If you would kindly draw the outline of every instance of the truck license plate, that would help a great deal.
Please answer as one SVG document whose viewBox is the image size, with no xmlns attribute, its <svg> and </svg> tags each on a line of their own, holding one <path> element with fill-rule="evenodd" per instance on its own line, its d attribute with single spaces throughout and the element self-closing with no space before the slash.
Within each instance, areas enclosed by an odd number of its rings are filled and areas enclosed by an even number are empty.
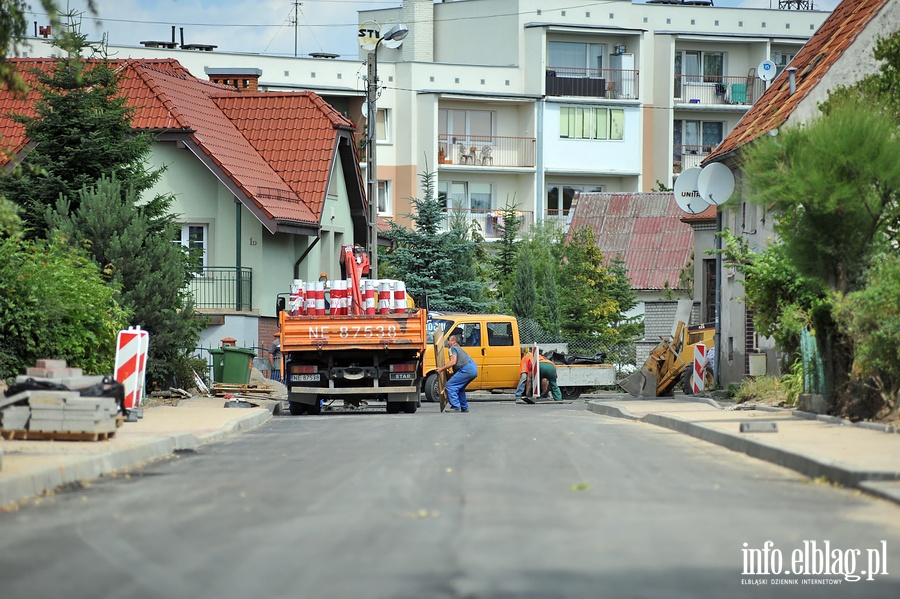
<svg viewBox="0 0 900 599">
<path fill-rule="evenodd" d="M 290 382 L 317 382 L 321 379 L 318 374 L 302 374 L 300 375 L 290 375 Z"/>
<path fill-rule="evenodd" d="M 390 380 L 414 380 L 416 375 L 413 373 L 390 373 Z"/>
</svg>

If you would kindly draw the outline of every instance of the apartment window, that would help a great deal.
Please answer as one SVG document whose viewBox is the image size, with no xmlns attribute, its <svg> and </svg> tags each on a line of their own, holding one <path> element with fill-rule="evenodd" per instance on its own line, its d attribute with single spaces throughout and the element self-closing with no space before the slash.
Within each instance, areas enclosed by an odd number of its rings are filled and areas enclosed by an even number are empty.
<svg viewBox="0 0 900 599">
<path fill-rule="evenodd" d="M 448 109 L 439 109 L 439 135 L 446 135 L 451 143 L 476 144 L 486 144 L 491 142 L 494 135 L 496 123 L 496 115 L 494 111 L 478 110 Z"/>
<path fill-rule="evenodd" d="M 438 182 L 438 195 L 448 209 L 486 211 L 493 209 L 492 192 L 492 184 L 480 182 Z"/>
<path fill-rule="evenodd" d="M 386 180 L 379 180 L 377 184 L 377 199 L 378 203 L 377 210 L 379 214 L 388 215 L 392 214 L 391 191 L 391 182 Z"/>
<path fill-rule="evenodd" d="M 557 76 L 582 77 L 593 75 L 599 77 L 599 70 L 604 68 L 605 57 L 607 53 L 606 44 L 570 42 L 557 42 L 549 41 L 547 66 L 556 71 Z"/>
<path fill-rule="evenodd" d="M 725 72 L 726 53 L 720 52 L 682 51 L 675 54 L 675 73 L 686 82 L 698 82 L 721 83 Z"/>
<path fill-rule="evenodd" d="M 208 225 L 204 224 L 184 224 L 176 234 L 174 241 L 192 250 L 195 255 L 199 257 L 201 266 L 207 267 L 207 253 Z"/>
<path fill-rule="evenodd" d="M 547 186 L 547 216 L 565 218 L 568 214 L 576 192 L 589 193 L 599 193 L 604 189 L 600 186 L 559 184 L 551 184 Z"/>
<path fill-rule="evenodd" d="M 622 140 L 624 135 L 624 109 L 618 109 L 579 107 L 561 106 L 560 111 L 560 138 L 573 139 Z"/>
<path fill-rule="evenodd" d="M 687 153 L 706 154 L 712 151 L 723 139 L 724 123 L 716 121 L 684 120 L 674 120 L 674 142 L 676 149 Z"/>
<path fill-rule="evenodd" d="M 778 75 L 782 72 L 794 58 L 795 54 L 794 52 L 776 52 L 778 51 L 772 53 L 772 60 L 776 65 Z"/>
<path fill-rule="evenodd" d="M 390 114 L 388 109 L 384 109 L 376 108 L 376 142 L 390 142 L 389 134 L 390 130 Z"/>
</svg>

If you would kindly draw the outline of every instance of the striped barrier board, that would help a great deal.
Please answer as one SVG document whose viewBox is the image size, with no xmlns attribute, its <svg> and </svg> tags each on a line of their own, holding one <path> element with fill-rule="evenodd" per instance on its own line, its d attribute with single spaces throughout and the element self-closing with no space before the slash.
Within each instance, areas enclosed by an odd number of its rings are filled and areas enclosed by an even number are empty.
<svg viewBox="0 0 900 599">
<path fill-rule="evenodd" d="M 124 402 L 126 410 L 138 407 L 142 403 L 145 382 L 149 341 L 149 333 L 137 327 L 131 327 L 118 333 L 114 375 L 115 380 L 124 386 Z"/>
<path fill-rule="evenodd" d="M 706 357 L 706 348 L 704 343 L 698 343 L 695 345 L 693 362 L 692 385 L 693 393 L 697 393 L 703 391 L 705 388 L 705 382 L 704 377 Z"/>
</svg>

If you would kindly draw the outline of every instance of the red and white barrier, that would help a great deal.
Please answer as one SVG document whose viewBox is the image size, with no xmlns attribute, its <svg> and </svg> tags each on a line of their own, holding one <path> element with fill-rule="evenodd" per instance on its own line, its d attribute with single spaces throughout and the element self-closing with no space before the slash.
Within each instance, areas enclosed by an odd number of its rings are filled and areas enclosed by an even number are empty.
<svg viewBox="0 0 900 599">
<path fill-rule="evenodd" d="M 405 312 L 408 306 L 407 305 L 405 282 L 400 281 L 394 281 L 393 308 L 393 312 L 398 313 Z"/>
<path fill-rule="evenodd" d="M 315 314 L 315 283 L 311 281 L 304 284 L 304 289 L 305 305 L 304 314 L 313 315 Z"/>
<path fill-rule="evenodd" d="M 705 388 L 705 379 L 704 374 L 706 358 L 706 349 L 705 344 L 697 343 L 695 346 L 693 362 L 692 385 L 693 393 L 697 393 L 703 391 Z"/>
<path fill-rule="evenodd" d="M 303 281 L 299 279 L 295 279 L 291 285 L 290 296 L 290 304 L 289 308 L 291 316 L 295 316 L 304 312 L 304 305 L 305 299 L 303 293 Z"/>
<path fill-rule="evenodd" d="M 143 397 L 147 363 L 147 354 L 149 346 L 149 333 L 137 327 L 131 327 L 118 333 L 114 373 L 115 380 L 124 386 L 124 404 L 126 409 L 136 408 L 141 404 Z"/>
<path fill-rule="evenodd" d="M 376 314 L 375 289 L 375 281 L 368 279 L 364 282 L 365 296 L 365 314 L 370 315 Z"/>
<path fill-rule="evenodd" d="M 378 304 L 378 314 L 387 314 L 391 312 L 392 306 L 392 294 L 389 281 L 381 281 L 379 285 Z"/>
<path fill-rule="evenodd" d="M 324 290 L 324 281 L 316 281 L 315 284 L 315 288 L 314 292 L 315 296 L 315 315 L 325 315 Z"/>
</svg>

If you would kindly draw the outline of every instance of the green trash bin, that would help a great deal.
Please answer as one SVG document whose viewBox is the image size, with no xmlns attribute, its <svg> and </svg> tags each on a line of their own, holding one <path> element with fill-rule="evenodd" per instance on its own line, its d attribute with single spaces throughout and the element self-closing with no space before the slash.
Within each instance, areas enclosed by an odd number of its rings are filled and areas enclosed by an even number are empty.
<svg viewBox="0 0 900 599">
<path fill-rule="evenodd" d="M 213 381 L 219 383 L 223 382 L 224 356 L 225 353 L 223 349 L 211 349 L 208 350 L 212 357 L 212 369 Z"/>
<path fill-rule="evenodd" d="M 255 351 L 248 348 L 226 346 L 220 349 L 224 354 L 222 377 L 220 382 L 228 384 L 232 384 L 245 385 L 249 383 L 250 375 L 250 367 L 252 360 L 255 356 Z"/>
</svg>

